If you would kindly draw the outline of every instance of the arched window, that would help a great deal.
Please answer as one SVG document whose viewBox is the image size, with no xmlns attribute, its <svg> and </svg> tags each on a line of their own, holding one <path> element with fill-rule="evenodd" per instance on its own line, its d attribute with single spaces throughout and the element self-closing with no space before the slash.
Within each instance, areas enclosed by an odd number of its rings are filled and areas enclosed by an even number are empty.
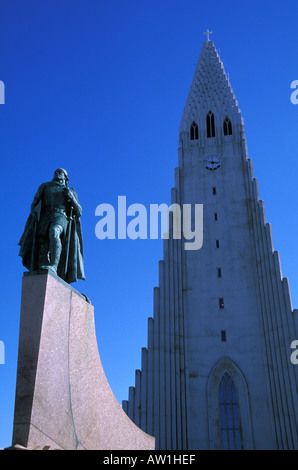
<svg viewBox="0 0 298 470">
<path fill-rule="evenodd" d="M 195 121 L 193 121 L 193 122 L 190 129 L 190 136 L 191 140 L 197 140 L 198 138 L 198 127 Z"/>
<path fill-rule="evenodd" d="M 207 402 L 209 429 L 210 445 L 210 450 L 231 449 L 253 449 L 253 441 L 251 423 L 251 419 L 248 390 L 246 381 L 239 367 L 228 357 L 224 356 L 219 360 L 210 373 L 207 384 Z"/>
<path fill-rule="evenodd" d="M 224 134 L 225 136 L 230 135 L 232 135 L 232 125 L 230 119 L 227 117 L 226 117 L 223 124 L 223 128 Z"/>
<path fill-rule="evenodd" d="M 241 450 L 242 448 L 241 428 L 240 424 L 239 405 L 236 388 L 231 376 L 226 371 L 221 379 L 219 386 L 219 400 L 220 410 L 221 426 L 222 448 L 225 450 Z"/>
<path fill-rule="evenodd" d="M 214 115 L 211 110 L 209 112 L 206 117 L 207 134 L 207 138 L 214 137 L 215 137 L 215 130 Z"/>
</svg>

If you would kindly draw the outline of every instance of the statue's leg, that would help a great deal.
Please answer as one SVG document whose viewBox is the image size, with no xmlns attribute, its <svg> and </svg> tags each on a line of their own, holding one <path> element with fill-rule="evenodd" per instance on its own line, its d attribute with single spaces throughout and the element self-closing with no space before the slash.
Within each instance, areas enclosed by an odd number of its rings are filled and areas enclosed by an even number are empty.
<svg viewBox="0 0 298 470">
<path fill-rule="evenodd" d="M 39 244 L 38 261 L 38 265 L 40 268 L 44 268 L 46 266 L 50 263 L 49 254 L 49 242 L 48 237 L 42 236 L 42 234 L 39 238 Z"/>
<path fill-rule="evenodd" d="M 50 265 L 48 266 L 43 266 L 43 268 L 51 269 L 56 272 L 57 272 L 57 268 L 59 263 L 60 258 L 62 249 L 62 245 L 60 237 L 63 232 L 63 227 L 60 225 L 56 224 L 52 224 L 49 229 L 49 243 L 50 261 Z"/>
<path fill-rule="evenodd" d="M 50 249 L 50 255 L 51 265 L 54 269 L 56 272 L 58 266 L 61 254 L 62 249 L 62 245 L 60 237 L 63 231 L 63 229 L 61 225 L 56 225 L 52 224 L 49 231 Z"/>
</svg>

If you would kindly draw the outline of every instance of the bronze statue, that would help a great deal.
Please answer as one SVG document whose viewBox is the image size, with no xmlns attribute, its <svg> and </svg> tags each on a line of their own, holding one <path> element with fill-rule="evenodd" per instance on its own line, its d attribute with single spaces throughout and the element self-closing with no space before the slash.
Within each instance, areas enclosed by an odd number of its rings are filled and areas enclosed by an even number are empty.
<svg viewBox="0 0 298 470">
<path fill-rule="evenodd" d="M 53 180 L 40 185 L 31 205 L 31 212 L 27 220 L 24 232 L 19 242 L 20 248 L 19 254 L 22 258 L 23 265 L 30 271 L 45 269 L 52 271 L 68 283 L 74 282 L 78 279 L 85 279 L 83 261 L 83 255 L 82 234 L 80 220 L 82 212 L 76 193 L 73 188 L 68 187 L 69 177 L 64 169 L 60 168 L 55 171 Z"/>
</svg>

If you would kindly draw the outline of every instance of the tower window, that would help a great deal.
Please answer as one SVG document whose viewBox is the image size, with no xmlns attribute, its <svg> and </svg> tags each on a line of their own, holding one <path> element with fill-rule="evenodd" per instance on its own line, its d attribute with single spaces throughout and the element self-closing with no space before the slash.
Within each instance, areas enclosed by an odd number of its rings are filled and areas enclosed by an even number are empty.
<svg viewBox="0 0 298 470">
<path fill-rule="evenodd" d="M 218 219 L 218 214 L 216 213 L 214 213 L 214 220 L 217 221 Z"/>
<path fill-rule="evenodd" d="M 206 117 L 207 134 L 207 138 L 214 137 L 215 137 L 215 128 L 214 115 L 211 110 L 209 112 Z"/>
<path fill-rule="evenodd" d="M 223 277 L 222 276 L 222 272 L 221 268 L 217 268 L 218 279 L 219 278 Z"/>
<path fill-rule="evenodd" d="M 212 186 L 212 194 L 215 195 L 217 194 L 215 185 L 213 188 Z"/>
<path fill-rule="evenodd" d="M 224 308 L 224 299 L 223 298 L 219 298 L 219 308 L 222 309 Z"/>
<path fill-rule="evenodd" d="M 225 136 L 230 135 L 232 135 L 232 125 L 230 119 L 227 117 L 226 117 L 223 124 L 223 128 L 224 134 Z"/>
<path fill-rule="evenodd" d="M 219 248 L 219 240 L 216 240 L 216 248 Z"/>
<path fill-rule="evenodd" d="M 226 336 L 226 330 L 221 330 L 221 340 L 222 342 L 226 342 L 227 341 Z"/>
<path fill-rule="evenodd" d="M 225 372 L 221 380 L 219 387 L 219 398 L 220 414 L 221 426 L 222 446 L 223 450 L 241 450 L 242 446 L 241 428 L 240 421 L 239 404 L 235 385 L 229 374 Z"/>
<path fill-rule="evenodd" d="M 198 138 L 198 127 L 195 121 L 193 121 L 193 122 L 190 129 L 190 136 L 191 140 L 197 140 Z"/>
</svg>

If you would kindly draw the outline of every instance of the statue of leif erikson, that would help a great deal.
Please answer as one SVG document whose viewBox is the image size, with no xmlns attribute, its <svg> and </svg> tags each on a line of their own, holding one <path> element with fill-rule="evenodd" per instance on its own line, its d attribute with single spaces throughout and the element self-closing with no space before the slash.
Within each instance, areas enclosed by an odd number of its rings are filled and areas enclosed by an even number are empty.
<svg viewBox="0 0 298 470">
<path fill-rule="evenodd" d="M 42 269 L 51 270 L 69 284 L 79 279 L 85 279 L 84 270 L 82 236 L 80 219 L 82 212 L 77 195 L 73 188 L 68 187 L 69 179 L 66 170 L 60 168 L 55 171 L 53 180 L 40 185 L 34 197 L 31 207 L 31 212 L 27 220 L 23 234 L 19 242 L 20 248 L 19 254 L 22 258 L 23 265 L 30 271 Z"/>
</svg>

